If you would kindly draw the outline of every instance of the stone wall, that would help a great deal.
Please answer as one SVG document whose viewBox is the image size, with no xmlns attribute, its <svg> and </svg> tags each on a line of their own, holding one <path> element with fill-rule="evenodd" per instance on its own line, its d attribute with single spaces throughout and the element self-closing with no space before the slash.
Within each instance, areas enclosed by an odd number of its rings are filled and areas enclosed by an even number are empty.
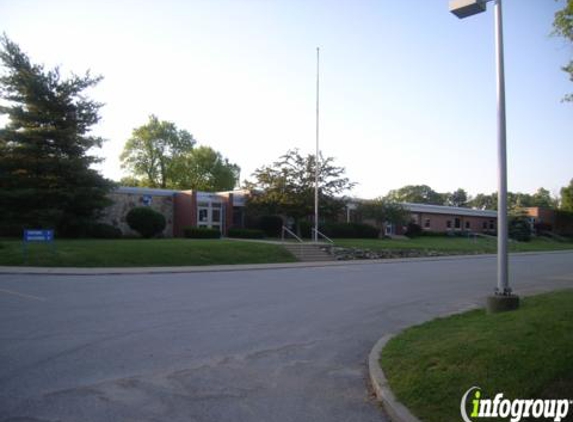
<svg viewBox="0 0 573 422">
<path fill-rule="evenodd" d="M 100 220 L 105 223 L 112 225 L 120 229 L 125 237 L 138 237 L 137 232 L 131 230 L 126 221 L 126 214 L 133 208 L 143 206 L 148 206 L 154 210 L 163 214 L 166 220 L 166 227 L 163 233 L 163 237 L 173 237 L 173 223 L 174 207 L 172 195 L 152 195 L 114 192 L 108 195 L 114 202 L 112 205 L 105 209 L 104 214 Z M 151 198 L 149 205 L 144 204 L 144 196 L 146 201 Z"/>
</svg>

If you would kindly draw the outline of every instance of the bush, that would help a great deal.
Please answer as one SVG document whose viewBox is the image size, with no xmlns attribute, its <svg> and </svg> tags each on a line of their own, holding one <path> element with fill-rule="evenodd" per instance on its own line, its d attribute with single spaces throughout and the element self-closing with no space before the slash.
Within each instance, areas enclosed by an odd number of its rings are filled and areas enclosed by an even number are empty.
<svg viewBox="0 0 573 422">
<path fill-rule="evenodd" d="M 312 229 L 314 225 L 308 221 L 304 220 L 297 222 L 300 233 L 301 238 L 306 238 L 308 239 L 312 238 Z"/>
<path fill-rule="evenodd" d="M 428 237 L 446 237 L 448 236 L 446 232 L 440 232 L 428 230 L 423 230 L 421 234 L 421 236 Z"/>
<path fill-rule="evenodd" d="M 539 223 L 535 223 L 534 228 L 537 235 L 541 234 L 545 232 L 551 232 L 554 230 L 553 229 L 552 225 L 548 223 L 538 222 Z"/>
<path fill-rule="evenodd" d="M 509 223 L 508 230 L 508 234 L 511 239 L 518 241 L 522 241 L 526 242 L 531 239 L 531 228 L 529 222 L 526 218 L 518 217 L 510 218 Z"/>
<path fill-rule="evenodd" d="M 271 237 L 279 237 L 281 234 L 283 224 L 283 220 L 280 216 L 272 215 L 266 215 L 260 217 L 257 224 L 257 228 L 263 231 L 266 236 Z"/>
<path fill-rule="evenodd" d="M 323 226 L 319 227 L 319 230 L 327 236 L 333 238 L 378 238 L 381 231 L 377 228 L 368 224 L 358 223 L 328 223 Z"/>
<path fill-rule="evenodd" d="M 148 207 L 135 207 L 129 211 L 126 217 L 126 220 L 130 228 L 139 233 L 143 238 L 150 238 L 158 235 L 165 229 L 166 225 L 165 217 L 160 213 Z"/>
<path fill-rule="evenodd" d="M 417 237 L 421 235 L 423 231 L 421 226 L 418 224 L 413 222 L 409 222 L 407 226 L 405 234 L 408 237 L 412 238 Z"/>
<path fill-rule="evenodd" d="M 116 227 L 109 224 L 103 223 L 94 223 L 89 226 L 88 231 L 88 236 L 92 238 L 99 239 L 116 239 L 122 237 L 122 233 L 120 229 Z"/>
<path fill-rule="evenodd" d="M 233 228 L 229 228 L 226 236 L 234 238 L 255 239 L 261 239 L 265 237 L 265 233 L 263 230 L 251 229 Z"/>
<path fill-rule="evenodd" d="M 218 229 L 202 227 L 185 227 L 184 230 L 184 237 L 189 238 L 208 239 L 217 238 L 221 238 L 221 233 Z"/>
</svg>

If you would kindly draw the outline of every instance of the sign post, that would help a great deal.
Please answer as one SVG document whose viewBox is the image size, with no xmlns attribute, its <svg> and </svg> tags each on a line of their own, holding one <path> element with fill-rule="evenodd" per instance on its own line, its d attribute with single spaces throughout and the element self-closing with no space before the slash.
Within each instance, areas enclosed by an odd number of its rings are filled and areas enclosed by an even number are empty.
<svg viewBox="0 0 573 422">
<path fill-rule="evenodd" d="M 43 243 L 47 244 L 51 246 L 52 252 L 55 256 L 54 230 L 42 230 L 35 229 L 31 230 L 24 230 L 23 237 L 23 250 L 24 262 L 28 262 L 28 244 L 32 242 L 37 243 Z"/>
</svg>

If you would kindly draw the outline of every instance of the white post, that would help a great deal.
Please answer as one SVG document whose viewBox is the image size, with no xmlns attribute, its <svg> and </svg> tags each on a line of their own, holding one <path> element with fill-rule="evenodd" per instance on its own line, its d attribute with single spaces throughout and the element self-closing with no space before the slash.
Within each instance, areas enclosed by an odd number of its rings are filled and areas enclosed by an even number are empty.
<svg viewBox="0 0 573 422">
<path fill-rule="evenodd" d="M 502 10 L 502 0 L 495 0 L 495 28 L 497 76 L 497 121 L 498 143 L 498 232 L 497 238 L 498 254 L 497 294 L 506 295 L 511 293 L 508 278 L 508 227 L 507 204 L 507 164 L 506 139 L 505 85 L 504 66 Z"/>
</svg>

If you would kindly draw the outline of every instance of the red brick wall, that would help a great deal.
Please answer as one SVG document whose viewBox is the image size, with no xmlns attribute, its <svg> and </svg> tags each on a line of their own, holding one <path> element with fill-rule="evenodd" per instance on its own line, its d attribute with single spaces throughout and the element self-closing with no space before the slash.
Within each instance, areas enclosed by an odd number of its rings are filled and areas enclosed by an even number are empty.
<svg viewBox="0 0 573 422">
<path fill-rule="evenodd" d="M 234 194 L 230 193 L 227 198 L 226 205 L 225 203 L 226 209 L 225 222 L 224 229 L 224 233 L 222 234 L 227 234 L 229 228 L 232 227 L 233 223 L 233 203 L 234 203 L 233 199 L 233 195 Z"/>
<path fill-rule="evenodd" d="M 467 230 L 477 232 L 487 232 L 492 231 L 489 224 L 491 219 L 495 222 L 493 231 L 497 229 L 497 222 L 495 217 L 492 218 L 486 217 L 460 216 L 452 215 L 424 213 L 419 213 L 418 223 L 422 228 L 423 230 L 437 232 L 445 232 L 451 230 L 460 230 L 458 231 Z M 456 229 L 455 222 L 456 217 L 460 219 L 460 226 Z M 430 226 L 429 228 L 425 226 L 426 219 L 430 219 Z M 451 221 L 451 227 L 447 228 L 447 221 Z M 469 228 L 466 228 L 466 222 L 469 222 Z M 486 227 L 484 230 L 483 225 L 486 221 Z"/>
<path fill-rule="evenodd" d="M 190 226 L 195 227 L 197 224 L 197 207 L 196 192 L 192 191 L 186 191 L 182 192 L 178 192 L 175 196 L 174 209 L 174 237 L 183 237 L 184 234 L 183 229 Z"/>
</svg>

